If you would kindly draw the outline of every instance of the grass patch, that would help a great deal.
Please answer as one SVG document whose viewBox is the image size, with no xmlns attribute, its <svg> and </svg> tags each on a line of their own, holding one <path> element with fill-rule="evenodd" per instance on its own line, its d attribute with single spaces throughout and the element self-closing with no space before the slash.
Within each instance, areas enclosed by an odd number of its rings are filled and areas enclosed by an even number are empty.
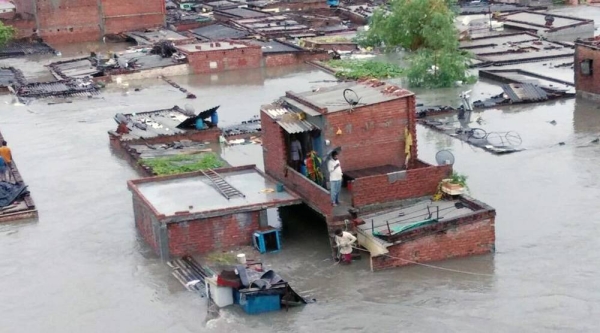
<svg viewBox="0 0 600 333">
<path fill-rule="evenodd" d="M 226 164 L 214 153 L 204 153 L 200 154 L 180 155 L 147 159 L 142 159 L 139 163 L 144 166 L 150 167 L 155 174 L 160 175 L 167 175 L 204 170 L 210 168 L 217 168 L 222 167 Z"/>
<path fill-rule="evenodd" d="M 211 263 L 218 264 L 227 265 L 234 264 L 238 261 L 237 260 L 236 254 L 228 252 L 215 252 L 211 253 L 206 256 L 206 260 Z"/>
<path fill-rule="evenodd" d="M 344 79 L 356 79 L 367 78 L 384 79 L 400 77 L 404 74 L 404 69 L 398 65 L 372 60 L 329 60 L 327 65 L 337 70 L 336 77 Z"/>
</svg>

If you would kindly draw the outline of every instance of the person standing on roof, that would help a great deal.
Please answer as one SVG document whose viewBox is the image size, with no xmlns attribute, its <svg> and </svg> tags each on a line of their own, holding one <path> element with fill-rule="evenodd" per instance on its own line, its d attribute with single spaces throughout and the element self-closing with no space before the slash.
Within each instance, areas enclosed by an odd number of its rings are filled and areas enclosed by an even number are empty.
<svg viewBox="0 0 600 333">
<path fill-rule="evenodd" d="M 10 148 L 7 146 L 7 142 L 3 140 L 0 147 L 0 157 L 4 160 L 5 168 L 6 169 L 4 172 L 5 181 L 10 181 L 10 169 L 12 162 L 12 156 Z"/>
<path fill-rule="evenodd" d="M 303 155 L 302 152 L 302 147 L 300 142 L 296 136 L 293 136 L 292 139 L 290 147 L 292 163 L 293 168 L 300 173 L 300 169 L 301 159 Z"/>
<path fill-rule="evenodd" d="M 330 181 L 330 192 L 332 204 L 334 207 L 339 205 L 339 194 L 341 190 L 343 173 L 340 165 L 340 161 L 338 159 L 338 154 L 335 150 L 331 155 L 331 157 L 327 163 Z"/>
<path fill-rule="evenodd" d="M 0 157 L 0 181 L 7 182 L 8 182 L 7 173 L 7 165 L 5 161 L 1 155 Z"/>
<path fill-rule="evenodd" d="M 349 264 L 352 262 L 352 246 L 358 239 L 350 233 L 342 230 L 338 228 L 335 232 L 335 241 L 339 252 L 341 256 L 341 262 Z"/>
</svg>

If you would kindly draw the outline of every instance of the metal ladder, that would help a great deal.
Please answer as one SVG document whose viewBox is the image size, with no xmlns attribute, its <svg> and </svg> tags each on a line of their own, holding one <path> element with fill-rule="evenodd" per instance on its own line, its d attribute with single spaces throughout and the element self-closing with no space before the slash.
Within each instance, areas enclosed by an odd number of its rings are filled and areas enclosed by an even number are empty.
<svg viewBox="0 0 600 333">
<path fill-rule="evenodd" d="M 215 186 L 222 195 L 229 200 L 232 197 L 236 196 L 245 197 L 245 195 L 235 188 L 221 177 L 218 173 L 213 170 L 211 168 L 201 171 L 203 175 L 207 177 Z"/>
</svg>

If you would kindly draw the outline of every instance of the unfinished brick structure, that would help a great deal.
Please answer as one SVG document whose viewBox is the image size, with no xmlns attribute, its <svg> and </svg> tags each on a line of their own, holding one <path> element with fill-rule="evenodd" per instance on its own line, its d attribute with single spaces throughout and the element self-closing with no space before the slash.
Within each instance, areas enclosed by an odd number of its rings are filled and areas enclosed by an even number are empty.
<svg viewBox="0 0 600 333">
<path fill-rule="evenodd" d="M 257 68 L 261 67 L 262 53 L 260 46 L 248 44 L 248 43 L 229 41 L 221 41 L 217 42 L 207 42 L 183 45 L 178 46 L 178 50 L 186 55 L 190 66 L 194 73 L 204 73 L 219 72 L 231 70 Z"/>
<path fill-rule="evenodd" d="M 69 43 L 99 40 L 104 35 L 133 30 L 155 27 L 164 25 L 165 15 L 165 0 L 127 0 L 123 1 L 117 0 L 15 0 L 17 16 L 13 19 L 5 21 L 5 23 L 17 27 L 20 37 L 27 37 L 37 31 L 38 35 L 48 42 L 53 43 Z"/>
<path fill-rule="evenodd" d="M 596 37 L 591 39 L 579 40 L 576 43 L 574 62 L 575 84 L 577 94 L 584 97 L 596 100 L 600 100 L 600 38 Z"/>
<path fill-rule="evenodd" d="M 261 107 L 261 119 L 265 172 L 302 197 L 305 203 L 324 216 L 330 232 L 339 227 L 355 227 L 360 243 L 370 251 L 373 270 L 399 266 L 413 262 L 437 260 L 494 251 L 494 209 L 467 197 L 450 198 L 434 203 L 430 199 L 437 192 L 440 182 L 452 172 L 452 165 L 433 166 L 419 160 L 417 154 L 415 97 L 412 92 L 374 80 L 364 82 L 349 83 L 302 93 L 289 92 L 276 103 Z M 346 185 L 341 194 L 341 205 L 332 206 L 329 192 L 326 188 L 294 169 L 290 162 L 290 143 L 295 138 L 302 143 L 303 152 L 315 151 L 322 159 L 321 169 L 327 179 L 326 164 L 331 151 L 338 151 Z M 422 210 L 425 217 L 411 215 Z M 398 216 L 409 216 L 407 220 L 398 219 Z"/>
<path fill-rule="evenodd" d="M 301 202 L 297 196 L 287 192 L 261 193 L 263 187 L 274 187 L 274 181 L 251 165 L 242 167 L 215 169 L 227 181 L 244 193 L 246 197 L 223 198 L 217 190 L 201 172 L 188 173 L 170 176 L 154 177 L 128 181 L 128 187 L 132 193 L 136 227 L 147 243 L 165 260 L 172 257 L 209 252 L 215 250 L 251 244 L 254 232 L 267 225 L 266 209 L 297 204 Z"/>
</svg>

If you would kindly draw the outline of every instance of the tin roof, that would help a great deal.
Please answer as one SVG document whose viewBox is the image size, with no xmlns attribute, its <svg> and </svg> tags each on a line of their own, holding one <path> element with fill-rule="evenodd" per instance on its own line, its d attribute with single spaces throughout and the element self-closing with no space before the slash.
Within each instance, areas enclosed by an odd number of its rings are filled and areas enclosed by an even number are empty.
<svg viewBox="0 0 600 333">
<path fill-rule="evenodd" d="M 306 132 L 311 131 L 318 128 L 306 120 L 300 118 L 300 114 L 292 111 L 286 108 L 281 108 L 264 109 L 263 111 L 269 115 L 272 119 L 276 120 L 279 125 L 287 132 L 291 134 Z"/>
</svg>

